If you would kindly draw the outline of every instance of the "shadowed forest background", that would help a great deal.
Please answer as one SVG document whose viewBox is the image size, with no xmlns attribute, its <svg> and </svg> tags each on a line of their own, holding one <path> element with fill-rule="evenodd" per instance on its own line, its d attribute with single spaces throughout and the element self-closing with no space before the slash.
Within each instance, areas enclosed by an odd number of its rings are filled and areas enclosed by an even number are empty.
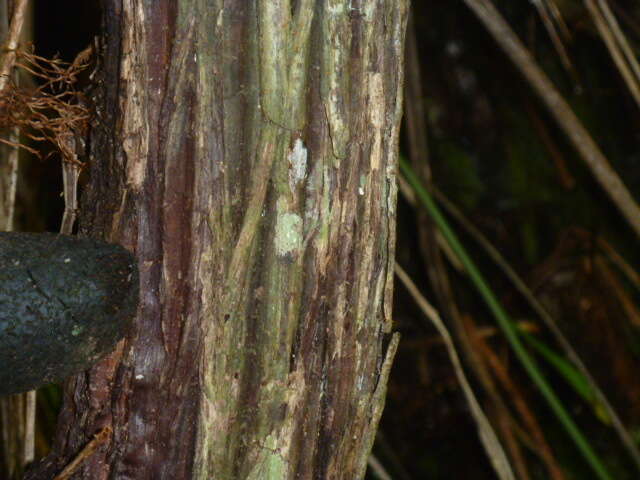
<svg viewBox="0 0 640 480">
<path fill-rule="evenodd" d="M 434 306 L 450 333 L 475 399 L 493 428 L 518 479 L 637 479 L 640 472 L 640 383 L 638 379 L 640 347 L 640 253 L 636 226 L 621 211 L 637 211 L 637 205 L 620 205 L 595 178 L 585 159 L 592 145 L 582 133 L 582 151 L 569 139 L 577 124 L 585 128 L 636 201 L 640 185 L 640 5 L 630 0 L 586 0 L 494 1 L 496 11 L 486 10 L 489 0 L 415 0 L 407 33 L 405 69 L 405 114 L 403 125 L 397 234 L 397 263 L 407 274 L 395 280 L 394 329 L 403 334 L 389 382 L 388 394 L 367 478 L 396 479 L 492 479 L 497 477 L 478 434 L 479 415 L 452 364 L 447 343 L 415 300 L 420 293 Z M 72 61 L 92 40 L 100 25 L 99 10 L 86 0 L 47 2 L 36 0 L 31 34 L 37 55 Z M 21 157 L 15 230 L 57 232 L 64 207 L 59 158 L 40 159 Z M 60 400 L 59 388 L 53 386 L 38 391 L 37 457 L 47 453 Z M 541 70 L 578 118 L 559 117 L 523 73 L 523 68 Z M 492 36 L 488 22 L 499 20 L 499 14 L 531 54 L 527 64 L 516 65 L 503 51 L 504 44 L 514 44 L 507 34 Z M 489 11 L 483 22 L 469 6 Z M 5 472 L 11 460 L 4 455 L 0 462 Z"/>
</svg>

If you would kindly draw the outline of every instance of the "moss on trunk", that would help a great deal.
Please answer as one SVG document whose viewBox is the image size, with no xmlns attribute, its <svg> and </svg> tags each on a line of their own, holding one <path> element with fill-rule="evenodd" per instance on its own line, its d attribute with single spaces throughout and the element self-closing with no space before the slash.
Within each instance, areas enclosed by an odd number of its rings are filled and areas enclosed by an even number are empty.
<svg viewBox="0 0 640 480">
<path fill-rule="evenodd" d="M 141 279 L 141 312 L 122 350 L 68 385 L 55 450 L 38 472 L 59 470 L 97 430 L 109 425 L 114 431 L 110 444 L 85 461 L 80 478 L 210 478 L 225 479 L 362 478 L 382 407 L 387 378 L 397 339 L 390 341 L 398 131 L 400 122 L 403 46 L 407 4 L 397 0 L 333 0 L 183 1 L 104 0 L 105 48 L 102 75 L 95 97 L 101 117 L 92 133 L 91 179 L 82 205 L 81 228 L 129 246 L 138 256 Z"/>
</svg>

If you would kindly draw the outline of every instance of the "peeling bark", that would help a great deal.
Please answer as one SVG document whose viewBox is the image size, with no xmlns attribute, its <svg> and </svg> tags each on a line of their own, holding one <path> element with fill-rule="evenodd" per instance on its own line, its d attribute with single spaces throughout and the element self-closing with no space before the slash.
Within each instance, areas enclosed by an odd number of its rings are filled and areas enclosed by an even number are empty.
<svg viewBox="0 0 640 480">
<path fill-rule="evenodd" d="M 94 96 L 98 117 L 92 130 L 90 182 L 82 202 L 81 232 L 118 242 L 136 253 L 140 267 L 141 303 L 133 332 L 108 359 L 67 383 L 54 451 L 29 478 L 43 478 L 62 469 L 94 434 L 107 426 L 114 431 L 110 441 L 86 460 L 74 478 L 349 479 L 362 478 L 383 405 L 387 378 L 398 339 L 390 335 L 395 223 L 397 146 L 401 109 L 402 59 L 407 6 L 404 0 L 181 0 L 104 0 L 104 63 Z"/>
</svg>

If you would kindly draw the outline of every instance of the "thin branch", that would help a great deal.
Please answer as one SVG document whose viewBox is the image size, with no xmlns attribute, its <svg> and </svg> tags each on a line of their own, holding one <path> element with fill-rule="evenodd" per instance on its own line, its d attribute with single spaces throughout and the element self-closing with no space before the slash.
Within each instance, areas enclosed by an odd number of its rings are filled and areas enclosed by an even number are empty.
<svg viewBox="0 0 640 480">
<path fill-rule="evenodd" d="M 98 448 L 109 440 L 112 432 L 111 428 L 107 426 L 98 432 L 94 437 L 80 452 L 64 469 L 61 473 L 56 476 L 53 480 L 68 480 L 76 471 L 83 462 L 89 457 L 94 454 Z"/>
<path fill-rule="evenodd" d="M 81 169 L 81 164 L 75 153 L 77 140 L 71 132 L 64 137 L 65 147 L 65 152 L 73 152 L 73 157 L 63 156 L 62 163 L 62 171 L 64 191 L 64 197 L 65 207 L 60 228 L 60 233 L 68 235 L 72 234 L 78 210 L 77 191 L 78 181 Z"/>
</svg>

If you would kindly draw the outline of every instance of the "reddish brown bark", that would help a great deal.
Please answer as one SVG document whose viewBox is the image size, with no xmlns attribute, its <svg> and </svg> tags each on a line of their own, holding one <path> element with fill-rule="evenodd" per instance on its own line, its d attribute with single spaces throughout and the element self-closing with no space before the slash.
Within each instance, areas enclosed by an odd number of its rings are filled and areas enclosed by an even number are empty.
<svg viewBox="0 0 640 480">
<path fill-rule="evenodd" d="M 138 254 L 142 301 L 132 333 L 107 360 L 67 383 L 54 452 L 30 478 L 43 478 L 62 469 L 95 433 L 106 426 L 114 430 L 111 440 L 84 462 L 76 478 L 253 478 L 361 478 L 383 404 L 386 379 L 397 340 L 387 348 L 391 323 L 390 310 L 395 211 L 395 176 L 400 105 L 402 52 L 406 4 L 390 0 L 312 2 L 308 0 L 288 1 L 104 0 L 105 41 L 102 73 L 94 96 L 98 113 L 92 133 L 90 181 L 83 199 L 81 231 L 120 243 Z"/>
</svg>

